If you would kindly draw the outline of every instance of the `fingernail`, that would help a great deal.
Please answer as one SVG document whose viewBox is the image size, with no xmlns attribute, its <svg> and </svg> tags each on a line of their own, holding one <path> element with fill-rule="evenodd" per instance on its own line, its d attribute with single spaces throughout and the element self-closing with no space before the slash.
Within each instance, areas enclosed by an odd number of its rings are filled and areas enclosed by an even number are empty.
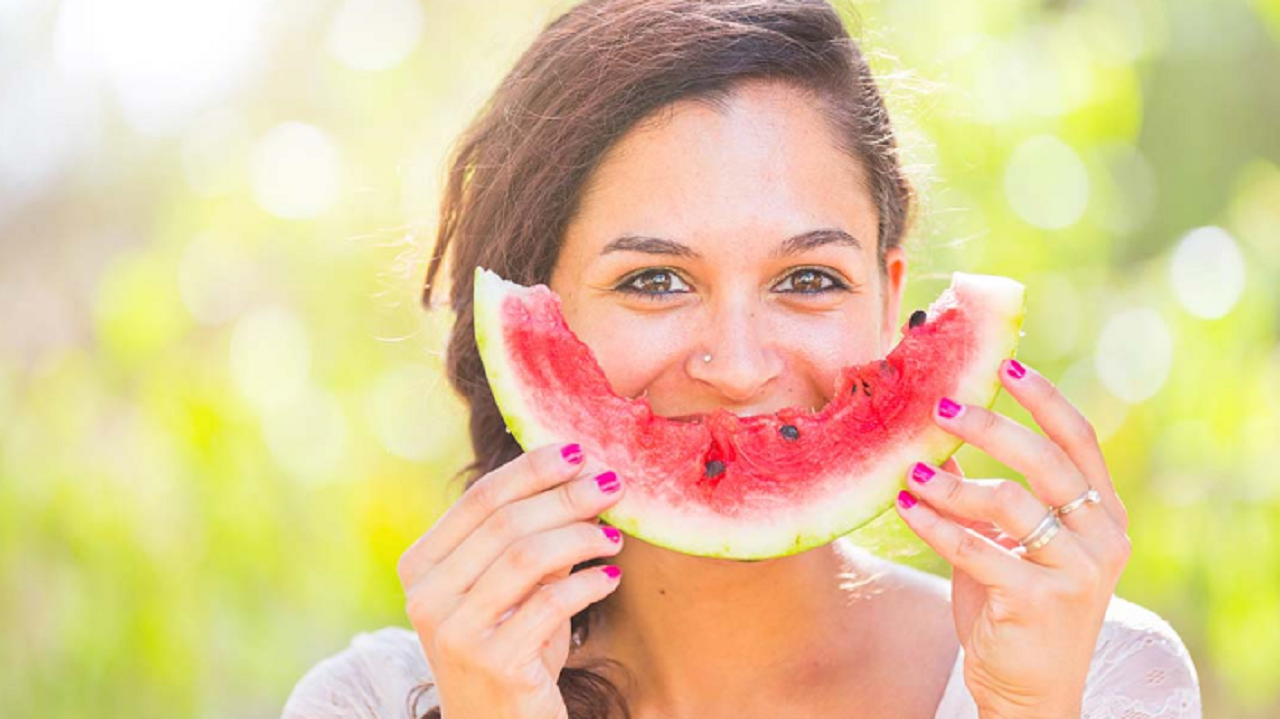
<svg viewBox="0 0 1280 719">
<path fill-rule="evenodd" d="M 946 397 L 944 397 L 939 401 L 937 411 L 941 417 L 949 419 L 954 418 L 960 414 L 963 409 L 961 405 Z"/>
<path fill-rule="evenodd" d="M 1007 369 L 1007 373 L 1014 379 L 1020 379 L 1024 377 L 1026 373 L 1026 368 L 1015 359 L 1010 359 Z"/>
<path fill-rule="evenodd" d="M 611 579 L 617 580 L 621 574 L 620 568 L 614 565 L 602 565 L 601 570 Z"/>
<path fill-rule="evenodd" d="M 918 483 L 923 484 L 929 481 L 935 475 L 935 471 L 923 463 L 917 462 L 914 467 L 911 474 L 912 479 Z"/>
<path fill-rule="evenodd" d="M 899 492 L 897 500 L 900 506 L 904 509 L 909 509 L 913 507 L 917 504 L 917 499 L 907 491 L 904 490 Z"/>
<path fill-rule="evenodd" d="M 601 525 L 601 530 L 608 539 L 614 543 L 619 543 L 621 540 L 621 532 L 612 526 L 605 525 Z"/>
<path fill-rule="evenodd" d="M 570 464 L 581 464 L 583 461 L 583 454 L 580 445 L 576 443 L 572 443 L 562 447 L 561 452 L 563 458 Z"/>
<path fill-rule="evenodd" d="M 617 491 L 620 487 L 620 483 L 615 472 L 610 470 L 599 474 L 594 478 L 600 490 L 606 493 L 612 493 Z"/>
</svg>

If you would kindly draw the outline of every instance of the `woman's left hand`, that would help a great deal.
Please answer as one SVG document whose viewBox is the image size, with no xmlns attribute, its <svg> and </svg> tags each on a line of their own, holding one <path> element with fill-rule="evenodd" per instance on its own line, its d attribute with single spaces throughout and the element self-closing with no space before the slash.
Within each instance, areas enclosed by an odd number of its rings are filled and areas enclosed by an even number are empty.
<svg viewBox="0 0 1280 719">
<path fill-rule="evenodd" d="M 1031 490 L 1012 480 L 972 480 L 964 478 L 953 460 L 940 467 L 914 464 L 906 484 L 913 490 L 899 495 L 898 509 L 906 524 L 953 566 L 952 603 L 958 638 L 965 652 L 964 679 L 983 719 L 1080 719 L 1085 680 L 1111 596 L 1130 555 L 1127 514 L 1115 490 L 1092 426 L 1059 390 L 1038 373 L 1007 359 L 999 372 L 1004 387 L 1032 416 L 1047 437 L 1002 415 L 977 406 L 963 406 L 953 418 L 934 411 L 939 426 L 1026 476 Z M 1061 517 L 1062 530 L 1046 544 L 1029 553 L 1018 543 L 1035 529 L 1051 510 L 1081 497 L 1091 486 L 1101 494 L 1101 503 L 1085 504 Z"/>
</svg>

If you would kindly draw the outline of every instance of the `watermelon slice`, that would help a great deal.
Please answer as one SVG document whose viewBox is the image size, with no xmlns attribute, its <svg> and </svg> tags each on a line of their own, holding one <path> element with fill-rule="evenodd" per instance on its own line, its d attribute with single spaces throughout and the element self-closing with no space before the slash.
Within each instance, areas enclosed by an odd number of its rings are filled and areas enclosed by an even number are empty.
<svg viewBox="0 0 1280 719">
<path fill-rule="evenodd" d="M 956 273 L 949 288 L 925 311 L 917 311 L 902 329 L 903 337 L 886 358 L 842 369 L 831 399 L 823 409 L 787 408 L 770 415 L 736 416 L 722 409 L 678 421 L 654 415 L 647 398 L 629 399 L 616 395 L 590 349 L 566 326 L 558 296 L 543 284 L 525 288 L 478 267 L 475 276 L 475 332 L 492 393 L 510 431 L 525 450 L 551 443 L 578 441 L 589 457 L 616 471 L 627 485 L 626 496 L 601 516 L 610 524 L 642 540 L 688 554 L 735 559 L 759 559 L 792 554 L 822 545 L 859 527 L 891 507 L 912 463 L 922 460 L 941 464 L 962 443 L 936 426 L 931 415 L 940 397 L 990 407 L 999 389 L 998 367 L 1017 348 L 1024 309 L 1024 286 L 1008 278 Z"/>
</svg>

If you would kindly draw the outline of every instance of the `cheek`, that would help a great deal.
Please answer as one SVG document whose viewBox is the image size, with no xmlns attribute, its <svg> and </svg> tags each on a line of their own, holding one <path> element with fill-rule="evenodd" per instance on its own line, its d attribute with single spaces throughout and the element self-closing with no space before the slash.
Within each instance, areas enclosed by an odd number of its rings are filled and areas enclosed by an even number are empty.
<svg viewBox="0 0 1280 719">
<path fill-rule="evenodd" d="M 872 361 L 880 357 L 879 322 L 873 314 L 851 308 L 847 312 L 825 315 L 790 314 L 776 323 L 765 337 L 770 338 L 771 346 L 788 358 L 788 365 L 804 368 L 809 372 L 811 381 L 824 397 L 831 392 L 837 375 L 844 367 Z"/>
<path fill-rule="evenodd" d="M 635 398 L 645 393 L 687 390 L 694 379 L 688 376 L 685 364 L 707 352 L 716 356 L 721 335 L 712 326 L 712 320 L 694 309 L 645 315 L 614 307 L 604 312 L 577 313 L 568 321 L 575 332 L 591 349 L 613 388 L 622 397 Z M 755 343 L 757 347 L 737 347 L 736 351 L 756 350 L 781 357 L 782 375 L 777 380 L 789 395 L 804 395 L 804 402 L 819 403 L 827 398 L 842 367 L 879 359 L 879 320 L 870 298 L 861 297 L 844 311 L 821 314 L 807 313 L 780 306 L 759 311 L 755 316 L 753 338 L 735 340 Z"/>
<path fill-rule="evenodd" d="M 706 344 L 699 342 L 691 322 L 676 313 L 645 315 L 622 311 L 616 311 L 577 317 L 578 323 L 570 322 L 571 326 L 592 351 L 614 390 L 621 397 L 636 398 L 666 374 L 675 371 L 683 372 L 683 363 L 692 351 Z"/>
</svg>

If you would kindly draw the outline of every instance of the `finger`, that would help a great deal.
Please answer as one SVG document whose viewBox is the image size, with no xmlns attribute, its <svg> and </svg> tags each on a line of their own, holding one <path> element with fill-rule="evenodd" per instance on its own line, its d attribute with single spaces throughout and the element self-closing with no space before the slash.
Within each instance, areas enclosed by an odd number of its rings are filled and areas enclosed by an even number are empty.
<svg viewBox="0 0 1280 719">
<path fill-rule="evenodd" d="M 964 479 L 920 461 L 915 465 L 909 475 L 913 493 L 932 508 L 957 516 L 977 518 L 993 522 L 1012 538 L 1025 539 L 1045 520 L 1049 510 L 1022 485 L 1011 480 L 977 479 Z M 1082 550 L 1072 532 L 1060 532 L 1058 536 L 1034 553 L 1032 557 L 1036 562 L 1050 566 L 1071 565 L 1079 560 Z"/>
<path fill-rule="evenodd" d="M 477 633 L 497 625 L 504 613 L 520 604 L 539 590 L 539 580 L 561 569 L 599 557 L 616 555 L 622 548 L 621 533 L 609 526 L 609 535 L 600 526 L 590 522 L 579 522 L 526 537 L 509 546 L 499 559 L 486 569 L 449 619 Z"/>
<path fill-rule="evenodd" d="M 942 428 L 984 451 L 1026 477 L 1036 497 L 1051 506 L 1058 506 L 1074 499 L 1088 489 L 1088 484 L 1076 466 L 1057 444 L 1027 427 L 1000 414 L 979 406 L 958 404 L 944 397 L 939 403 L 934 415 L 936 421 Z"/>
<path fill-rule="evenodd" d="M 518 543 L 549 530 L 596 517 L 619 500 L 624 493 L 622 484 L 611 470 L 592 477 L 579 478 L 506 505 L 492 514 L 422 581 L 428 581 L 445 594 L 458 596 L 469 592 L 483 574 Z M 565 565 L 557 564 L 547 574 L 561 569 Z"/>
<path fill-rule="evenodd" d="M 1020 405 L 1026 408 L 1048 437 L 1060 446 L 1079 469 L 1085 478 L 1102 494 L 1103 504 L 1127 532 L 1128 515 L 1116 491 L 1110 475 L 1093 426 L 1070 400 L 1052 383 L 1039 373 L 1010 358 L 1005 363 L 1000 374 L 1003 385 Z"/>
<path fill-rule="evenodd" d="M 576 614 L 588 606 L 606 597 L 620 585 L 620 571 L 615 565 L 585 568 L 538 589 L 508 619 L 498 626 L 493 635 L 494 650 L 509 656 L 541 651 L 543 644 L 551 640 L 555 632 Z"/>
<path fill-rule="evenodd" d="M 580 444 L 564 444 L 544 446 L 523 454 L 486 475 L 470 487 L 431 528 L 416 540 L 400 557 L 397 568 L 403 586 L 407 589 L 431 568 L 448 556 L 485 521 L 497 510 L 521 498 L 536 494 L 568 480 L 583 471 L 585 464 Z"/>
<path fill-rule="evenodd" d="M 970 530 L 975 531 L 998 543 L 1002 543 L 1002 539 L 1006 538 L 1001 529 L 992 522 L 987 520 L 975 519 L 957 516 L 942 510 L 943 516 Z M 942 464 L 941 468 L 961 478 L 965 477 L 964 472 L 954 454 Z"/>
<path fill-rule="evenodd" d="M 951 514 L 934 507 L 935 511 L 945 518 L 968 530 L 975 532 L 1004 548 L 1012 550 L 1020 546 L 1018 541 L 1006 533 L 994 523 L 989 521 L 968 519 Z"/>
<path fill-rule="evenodd" d="M 1018 545 L 1015 540 L 1010 546 L 1005 540 L 1009 538 L 995 523 L 984 520 L 976 520 L 954 515 L 935 507 L 943 517 L 966 529 L 977 533 L 1007 548 Z"/>
<path fill-rule="evenodd" d="M 954 567 L 964 571 L 984 586 L 1016 587 L 1035 580 L 1035 572 L 1045 570 L 1032 562 L 1024 561 L 1012 552 L 1003 548 L 986 538 L 965 529 L 942 516 L 926 503 L 917 501 L 911 493 L 902 491 L 896 504 L 899 514 L 910 528 L 927 544 Z"/>
<path fill-rule="evenodd" d="M 988 520 L 974 519 L 957 516 L 942 510 L 942 515 L 963 527 L 979 533 L 1006 548 L 1011 548 L 1018 545 L 1017 541 L 1005 534 L 995 523 Z M 941 465 L 942 469 L 951 473 L 962 479 L 966 476 L 954 455 L 953 454 Z"/>
</svg>

